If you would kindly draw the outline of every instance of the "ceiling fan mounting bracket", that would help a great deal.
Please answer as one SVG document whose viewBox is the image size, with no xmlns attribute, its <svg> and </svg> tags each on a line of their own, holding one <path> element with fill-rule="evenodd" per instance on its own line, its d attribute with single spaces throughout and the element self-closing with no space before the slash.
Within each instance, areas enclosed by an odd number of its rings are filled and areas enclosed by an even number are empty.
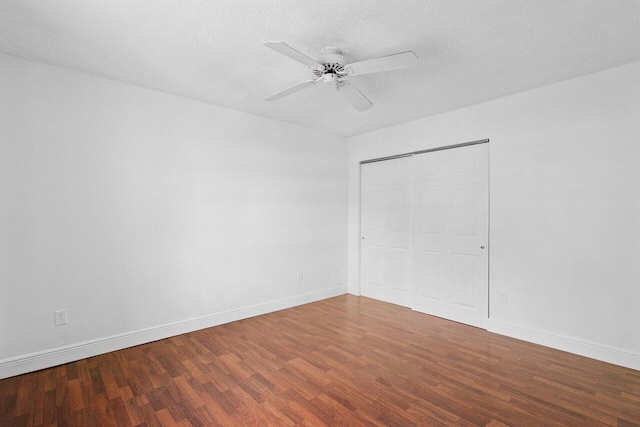
<svg viewBox="0 0 640 427">
<path fill-rule="evenodd" d="M 320 62 L 323 64 L 340 64 L 344 66 L 346 58 L 342 54 L 340 49 L 336 47 L 333 47 L 325 47 L 322 51 L 320 57 Z"/>
</svg>

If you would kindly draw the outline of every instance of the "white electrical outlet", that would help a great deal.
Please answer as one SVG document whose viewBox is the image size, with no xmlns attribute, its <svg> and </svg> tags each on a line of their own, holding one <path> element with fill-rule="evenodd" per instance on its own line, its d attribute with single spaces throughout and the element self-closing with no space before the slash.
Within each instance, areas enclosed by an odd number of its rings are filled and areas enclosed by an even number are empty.
<svg viewBox="0 0 640 427">
<path fill-rule="evenodd" d="M 302 282 L 303 280 L 303 272 L 298 272 L 296 277 L 296 281 L 298 282 Z"/>
<path fill-rule="evenodd" d="M 502 303 L 507 304 L 508 302 L 508 292 L 506 291 L 500 291 L 499 294 L 499 301 Z"/>
<path fill-rule="evenodd" d="M 64 310 L 54 311 L 55 321 L 55 326 L 59 326 L 67 324 L 67 311 L 66 309 Z"/>
</svg>

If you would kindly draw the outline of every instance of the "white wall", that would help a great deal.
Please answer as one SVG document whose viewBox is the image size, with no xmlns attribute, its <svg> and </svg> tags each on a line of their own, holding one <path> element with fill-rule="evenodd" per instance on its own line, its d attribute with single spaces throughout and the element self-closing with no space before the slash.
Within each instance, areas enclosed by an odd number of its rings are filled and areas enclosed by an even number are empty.
<svg viewBox="0 0 640 427">
<path fill-rule="evenodd" d="M 0 378 L 100 352 L 346 292 L 347 146 L 344 138 L 79 73 L 0 55 Z M 69 325 L 55 328 L 53 311 L 67 308 Z M 304 272 L 303 282 L 295 283 L 296 272 Z"/>
<path fill-rule="evenodd" d="M 379 157 L 486 138 L 490 138 L 490 330 L 635 368 L 640 368 L 640 67 L 639 62 L 459 110 L 350 138 L 349 145 L 349 291 L 358 294 L 359 224 L 359 161 Z M 498 303 L 497 292 L 508 291 L 508 304 Z"/>
</svg>

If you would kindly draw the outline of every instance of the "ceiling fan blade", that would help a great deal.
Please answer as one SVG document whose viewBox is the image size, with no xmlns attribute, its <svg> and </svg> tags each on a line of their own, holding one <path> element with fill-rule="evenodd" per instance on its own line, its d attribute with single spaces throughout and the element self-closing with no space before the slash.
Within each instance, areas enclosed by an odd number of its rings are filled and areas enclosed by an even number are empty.
<svg viewBox="0 0 640 427">
<path fill-rule="evenodd" d="M 375 59 L 367 60 L 346 65 L 345 69 L 350 70 L 349 75 L 361 75 L 407 68 L 419 65 L 418 57 L 411 51 L 401 53 L 395 54 Z"/>
<path fill-rule="evenodd" d="M 317 82 L 313 80 L 309 80 L 302 82 L 274 94 L 264 99 L 267 101 L 273 101 L 278 100 L 284 97 L 314 85 Z"/>
<path fill-rule="evenodd" d="M 359 111 L 364 111 L 368 109 L 373 105 L 371 101 L 364 95 L 353 85 L 346 81 L 342 81 L 337 87 L 338 92 L 340 92 L 345 99 Z"/>
<path fill-rule="evenodd" d="M 316 61 L 284 43 L 279 41 L 271 41 L 267 42 L 262 43 L 268 47 L 299 62 L 309 67 L 315 68 L 322 67 L 322 65 Z"/>
</svg>

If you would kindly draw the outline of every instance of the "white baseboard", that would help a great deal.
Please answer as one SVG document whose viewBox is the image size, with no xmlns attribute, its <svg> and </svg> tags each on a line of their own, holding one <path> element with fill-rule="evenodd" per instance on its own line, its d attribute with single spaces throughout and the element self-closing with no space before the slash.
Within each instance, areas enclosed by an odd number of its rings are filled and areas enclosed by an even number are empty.
<svg viewBox="0 0 640 427">
<path fill-rule="evenodd" d="M 530 342 L 594 359 L 640 371 L 640 354 L 634 352 L 581 340 L 576 339 L 527 328 L 489 319 L 487 325 L 487 330 L 491 332 Z"/>
<path fill-rule="evenodd" d="M 134 346 L 194 331 L 252 317 L 288 308 L 333 297 L 347 293 L 347 286 L 339 286 L 333 288 L 268 302 L 168 324 L 83 342 L 66 346 L 5 359 L 0 361 L 0 379 L 35 371 Z"/>
</svg>

